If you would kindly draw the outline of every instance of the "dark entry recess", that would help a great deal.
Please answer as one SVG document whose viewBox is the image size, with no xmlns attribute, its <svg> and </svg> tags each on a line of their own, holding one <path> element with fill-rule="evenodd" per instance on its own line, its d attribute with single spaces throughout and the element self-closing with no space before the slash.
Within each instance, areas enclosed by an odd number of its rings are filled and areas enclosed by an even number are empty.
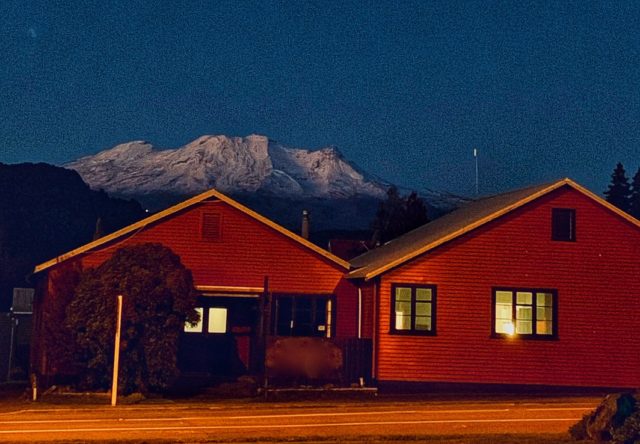
<svg viewBox="0 0 640 444">
<path fill-rule="evenodd" d="M 255 338 L 258 316 L 258 298 L 254 297 L 210 296 L 200 296 L 198 300 L 198 306 L 202 311 L 202 323 L 193 331 L 183 332 L 180 339 L 178 362 L 181 372 L 188 373 L 208 374 L 212 376 L 233 378 L 252 371 L 253 354 L 255 353 Z"/>
</svg>

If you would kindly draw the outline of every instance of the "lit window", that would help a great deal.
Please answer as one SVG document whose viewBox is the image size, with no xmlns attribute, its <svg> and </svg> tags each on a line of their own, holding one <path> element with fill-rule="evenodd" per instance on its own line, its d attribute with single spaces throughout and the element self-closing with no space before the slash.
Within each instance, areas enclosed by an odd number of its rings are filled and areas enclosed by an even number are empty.
<svg viewBox="0 0 640 444">
<path fill-rule="evenodd" d="M 436 286 L 422 286 L 398 284 L 392 286 L 392 308 L 391 331 L 395 333 L 424 334 L 435 334 L 435 310 Z"/>
<path fill-rule="evenodd" d="M 226 333 L 227 329 L 227 308 L 209 308 L 208 319 L 208 326 L 207 331 L 210 333 Z"/>
<path fill-rule="evenodd" d="M 184 332 L 191 333 L 201 333 L 203 329 L 203 309 L 202 307 L 198 307 L 195 309 L 198 314 L 198 322 L 193 325 L 188 324 L 190 323 L 185 323 L 184 330 Z"/>
<path fill-rule="evenodd" d="M 557 241 L 576 241 L 576 209 L 556 208 L 552 208 L 552 240 Z"/>
<path fill-rule="evenodd" d="M 555 336 L 557 329 L 555 312 L 556 290 L 516 289 L 493 289 L 494 310 L 493 333 L 497 335 L 532 337 L 551 337 Z"/>
</svg>

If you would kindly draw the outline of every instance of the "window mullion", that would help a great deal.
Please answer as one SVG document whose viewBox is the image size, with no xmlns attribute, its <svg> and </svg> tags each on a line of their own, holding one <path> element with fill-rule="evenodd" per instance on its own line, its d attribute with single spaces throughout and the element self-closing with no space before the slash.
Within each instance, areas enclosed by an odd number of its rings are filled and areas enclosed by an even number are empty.
<svg viewBox="0 0 640 444">
<path fill-rule="evenodd" d="M 513 333 L 514 335 L 518 334 L 517 331 L 517 298 L 516 296 L 517 292 L 515 291 L 511 291 L 512 313 L 512 317 L 511 321 L 512 323 Z"/>
<path fill-rule="evenodd" d="M 411 290 L 411 302 L 412 306 L 411 317 L 411 330 L 414 331 L 416 330 L 416 306 L 416 287 L 412 287 Z"/>
<path fill-rule="evenodd" d="M 537 337 L 537 292 L 533 291 L 535 292 L 532 292 L 532 324 L 533 322 L 532 329 L 532 334 Z"/>
</svg>

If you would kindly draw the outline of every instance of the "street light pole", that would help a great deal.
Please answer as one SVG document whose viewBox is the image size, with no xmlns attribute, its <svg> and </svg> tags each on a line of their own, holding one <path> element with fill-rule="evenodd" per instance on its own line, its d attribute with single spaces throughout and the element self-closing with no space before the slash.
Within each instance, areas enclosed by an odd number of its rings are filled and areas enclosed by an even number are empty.
<svg viewBox="0 0 640 444">
<path fill-rule="evenodd" d="M 111 406 L 115 406 L 117 401 L 118 379 L 119 356 L 120 350 L 120 341 L 121 325 L 123 296 L 118 294 L 117 298 L 118 303 L 117 318 L 117 324 L 115 334 L 114 354 L 113 373 L 111 396 Z"/>
</svg>

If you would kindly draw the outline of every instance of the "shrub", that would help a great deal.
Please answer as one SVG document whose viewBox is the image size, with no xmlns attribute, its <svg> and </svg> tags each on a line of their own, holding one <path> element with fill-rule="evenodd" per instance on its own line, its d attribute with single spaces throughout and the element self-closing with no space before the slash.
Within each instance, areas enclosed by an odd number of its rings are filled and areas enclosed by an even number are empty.
<svg viewBox="0 0 640 444">
<path fill-rule="evenodd" d="M 636 411 L 628 417 L 621 426 L 612 430 L 612 442 L 615 444 L 640 444 L 640 411 Z"/>
<path fill-rule="evenodd" d="M 636 398 L 632 393 L 608 394 L 601 402 L 594 411 L 587 414 L 576 424 L 569 428 L 569 433 L 575 440 L 590 440 L 598 442 L 612 442 L 616 444 L 640 444 L 640 414 L 638 410 L 638 403 Z"/>
<path fill-rule="evenodd" d="M 74 336 L 78 351 L 77 360 L 82 366 L 80 384 L 83 389 L 108 389 L 111 384 L 114 339 L 117 307 L 117 295 L 123 295 L 123 306 L 119 379 L 119 390 L 122 394 L 157 392 L 165 389 L 178 377 L 177 358 L 178 341 L 185 321 L 192 322 L 197 321 L 196 296 L 190 271 L 183 266 L 178 256 L 169 249 L 159 244 L 142 244 L 122 248 L 116 251 L 112 257 L 97 268 L 85 271 L 76 289 L 74 298 L 67 308 L 66 324 Z"/>
<path fill-rule="evenodd" d="M 591 416 L 591 413 L 586 413 L 588 414 L 583 415 L 582 419 L 577 423 L 573 425 L 569 428 L 569 433 L 571 437 L 575 440 L 584 440 L 588 439 L 587 426 L 588 421 Z"/>
</svg>

